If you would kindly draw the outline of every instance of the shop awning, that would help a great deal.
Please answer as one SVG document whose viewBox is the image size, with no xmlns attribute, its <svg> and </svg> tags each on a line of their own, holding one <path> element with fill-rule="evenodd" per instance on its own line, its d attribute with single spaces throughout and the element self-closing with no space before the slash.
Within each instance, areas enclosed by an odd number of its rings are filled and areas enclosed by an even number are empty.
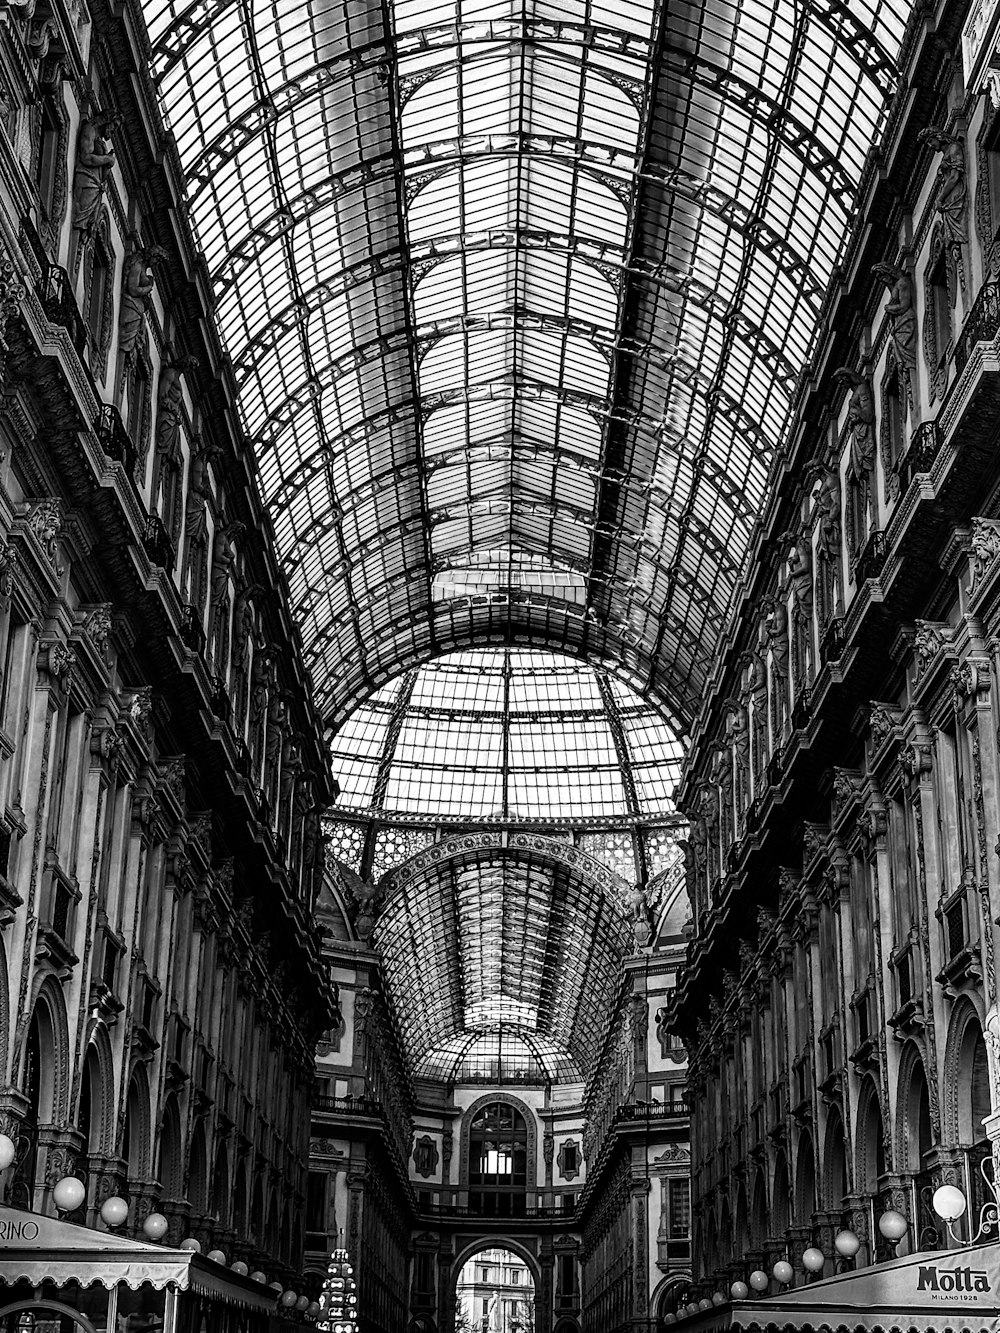
<svg viewBox="0 0 1000 1333">
<path fill-rule="evenodd" d="M 24 1280 L 36 1286 L 48 1280 L 60 1286 L 74 1281 L 84 1287 L 97 1283 L 109 1289 L 122 1282 L 134 1291 L 143 1286 L 191 1291 L 229 1303 L 273 1313 L 276 1304 L 273 1291 L 189 1251 L 171 1249 L 102 1232 L 38 1214 L 0 1205 L 0 1283 L 9 1286 Z"/>
<path fill-rule="evenodd" d="M 879 1330 L 883 1333 L 946 1333 L 950 1330 L 972 1333 L 995 1333 L 1000 1319 L 1000 1245 L 994 1243 L 973 1248 L 921 1253 L 812 1283 L 773 1297 L 729 1303 L 678 1321 L 687 1333 L 722 1333 L 723 1329 L 754 1333 L 767 1329 L 809 1329 L 824 1333 L 840 1330 Z"/>
</svg>

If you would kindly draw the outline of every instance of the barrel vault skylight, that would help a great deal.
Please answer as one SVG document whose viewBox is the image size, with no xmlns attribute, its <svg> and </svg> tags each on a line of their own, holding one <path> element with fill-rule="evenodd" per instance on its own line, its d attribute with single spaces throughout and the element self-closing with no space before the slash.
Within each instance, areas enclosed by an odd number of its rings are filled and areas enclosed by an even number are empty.
<svg viewBox="0 0 1000 1333">
<path fill-rule="evenodd" d="M 487 642 L 530 643 L 621 666 L 686 724 L 693 718 L 737 592 L 813 338 L 824 292 L 846 241 L 867 157 L 886 117 L 909 5 L 900 0 L 559 0 L 300 0 L 146 0 L 153 75 L 187 180 L 192 227 L 208 263 L 223 337 L 319 701 L 332 725 L 402 670 L 456 648 Z"/>
</svg>

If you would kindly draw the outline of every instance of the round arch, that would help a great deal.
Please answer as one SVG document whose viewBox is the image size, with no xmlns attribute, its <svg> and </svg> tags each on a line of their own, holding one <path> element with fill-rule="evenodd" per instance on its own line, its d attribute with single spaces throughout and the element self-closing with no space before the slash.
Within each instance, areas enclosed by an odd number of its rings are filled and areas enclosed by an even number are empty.
<svg viewBox="0 0 1000 1333">
<path fill-rule="evenodd" d="M 676 1313 L 679 1298 L 690 1287 L 693 1280 L 692 1273 L 685 1271 L 673 1272 L 662 1278 L 654 1290 L 650 1302 L 650 1309 L 654 1317 L 661 1319 L 668 1313 Z"/>
<path fill-rule="evenodd" d="M 749 1219 L 746 1188 L 745 1183 L 741 1180 L 737 1187 L 734 1213 L 733 1256 L 734 1262 L 742 1262 L 747 1250 L 751 1248 L 749 1240 Z"/>
<path fill-rule="evenodd" d="M 211 1183 L 211 1212 L 222 1226 L 235 1225 L 235 1219 L 233 1211 L 234 1199 L 231 1184 L 227 1144 L 219 1143 L 215 1158 Z"/>
<path fill-rule="evenodd" d="M 929 1091 L 923 1055 L 916 1043 L 909 1041 L 904 1047 L 900 1061 L 897 1082 L 894 1159 L 897 1169 L 918 1173 L 923 1169 L 923 1156 L 932 1146 L 932 1136 Z"/>
<path fill-rule="evenodd" d="M 62 990 L 53 976 L 48 973 L 37 980 L 20 1063 L 21 1086 L 30 1075 L 28 1053 L 33 1039 L 39 1054 L 37 1073 L 37 1107 L 38 1123 L 67 1123 L 70 1119 L 70 1048 L 67 1014 Z"/>
<path fill-rule="evenodd" d="M 794 1219 L 796 1224 L 802 1226 L 811 1225 L 812 1215 L 817 1208 L 814 1146 L 811 1134 L 804 1131 L 800 1137 L 796 1153 L 794 1188 Z"/>
<path fill-rule="evenodd" d="M 824 1141 L 821 1179 L 822 1205 L 827 1209 L 838 1210 L 843 1207 L 844 1196 L 849 1193 L 848 1160 L 846 1137 L 842 1114 L 838 1107 L 832 1107 L 828 1115 Z"/>
<path fill-rule="evenodd" d="M 565 867 L 615 904 L 622 904 L 630 886 L 625 880 L 584 851 L 562 840 L 539 834 L 514 831 L 505 836 L 502 832 L 487 831 L 444 839 L 421 850 L 382 877 L 379 887 L 387 899 L 407 885 L 423 878 L 429 870 L 454 861 L 468 862 L 484 859 L 492 851 L 512 850 L 515 856 L 518 852 L 527 853 Z"/>
<path fill-rule="evenodd" d="M 942 1110 L 942 1142 L 967 1147 L 979 1143 L 986 1137 L 981 1119 L 992 1111 L 987 1053 L 981 1013 L 971 997 L 965 995 L 957 1002 L 950 1019 L 946 1040 L 944 1060 L 944 1104 Z"/>
<path fill-rule="evenodd" d="M 863 1082 L 858 1101 L 854 1175 L 856 1192 L 874 1195 L 879 1177 L 885 1174 L 886 1164 L 883 1115 L 879 1096 L 873 1077 L 867 1076 Z"/>
<path fill-rule="evenodd" d="M 459 1188 L 467 1191 L 469 1187 L 470 1161 L 470 1140 L 472 1124 L 480 1112 L 490 1105 L 499 1104 L 510 1106 L 522 1116 L 527 1126 L 526 1165 L 527 1192 L 537 1191 L 537 1126 L 534 1114 L 530 1106 L 520 1099 L 510 1094 L 498 1091 L 478 1097 L 463 1114 L 460 1133 Z"/>
<path fill-rule="evenodd" d="M 207 1143 L 207 1138 L 204 1120 L 199 1119 L 196 1123 L 192 1134 L 189 1155 L 187 1197 L 195 1213 L 205 1213 L 209 1207 L 209 1194 L 210 1188 Z"/>
<path fill-rule="evenodd" d="M 249 1194 L 248 1187 L 249 1160 L 245 1157 L 236 1164 L 231 1219 L 231 1226 L 238 1234 L 243 1235 L 249 1231 L 248 1203 Z"/>
<path fill-rule="evenodd" d="M 22 1301 L 0 1306 L 0 1320 L 4 1320 L 9 1316 L 19 1313 L 39 1311 L 55 1315 L 60 1318 L 67 1318 L 86 1333 L 97 1333 L 95 1326 L 82 1312 L 72 1306 L 56 1300 L 36 1299 L 37 1300 Z"/>
<path fill-rule="evenodd" d="M 133 1067 L 128 1086 L 122 1137 L 121 1156 L 126 1160 L 129 1179 L 142 1181 L 148 1173 L 151 1157 L 151 1125 L 149 1084 L 145 1065 L 137 1061 Z"/>
<path fill-rule="evenodd" d="M 165 1104 L 162 1112 L 159 1146 L 158 1175 L 164 1199 L 179 1200 L 184 1196 L 184 1181 L 181 1119 L 176 1096 L 171 1094 Z"/>
<path fill-rule="evenodd" d="M 501 1234 L 495 1236 L 481 1237 L 467 1244 L 458 1254 L 452 1263 L 449 1277 L 450 1291 L 454 1291 L 462 1270 L 467 1262 L 485 1249 L 504 1249 L 514 1254 L 526 1264 L 532 1276 L 536 1298 L 540 1290 L 541 1278 L 541 1270 L 536 1256 L 524 1243 Z"/>
<path fill-rule="evenodd" d="M 790 1223 L 790 1215 L 791 1193 L 787 1159 L 784 1152 L 780 1150 L 775 1155 L 773 1172 L 772 1203 L 770 1218 L 770 1233 L 776 1237 L 783 1235 Z"/>
<path fill-rule="evenodd" d="M 84 1054 L 78 1099 L 77 1125 L 84 1138 L 84 1151 L 89 1154 L 111 1155 L 114 1150 L 115 1129 L 113 1054 L 107 1030 L 103 1023 L 97 1021 L 91 1028 Z"/>
<path fill-rule="evenodd" d="M 768 1215 L 768 1195 L 766 1173 L 760 1166 L 756 1171 L 752 1194 L 752 1205 L 749 1223 L 750 1247 L 756 1249 L 761 1248 L 768 1231 L 767 1221 Z"/>
</svg>

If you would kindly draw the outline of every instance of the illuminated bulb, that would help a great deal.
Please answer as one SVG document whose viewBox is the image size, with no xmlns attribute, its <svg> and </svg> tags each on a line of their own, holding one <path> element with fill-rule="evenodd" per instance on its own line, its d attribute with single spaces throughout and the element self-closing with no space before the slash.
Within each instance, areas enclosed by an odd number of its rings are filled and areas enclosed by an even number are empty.
<svg viewBox="0 0 1000 1333">
<path fill-rule="evenodd" d="M 201 1253 L 201 1244 L 196 1238 L 188 1237 L 181 1241 L 180 1248 L 193 1253 Z"/>
<path fill-rule="evenodd" d="M 713 1306 L 720 1306 L 725 1303 L 725 1297 L 721 1292 L 717 1291 L 711 1296 L 711 1302 Z"/>
<path fill-rule="evenodd" d="M 295 1303 L 295 1308 L 297 1312 L 302 1313 L 306 1312 L 310 1304 L 308 1296 L 304 1295 L 300 1295 Z"/>
<path fill-rule="evenodd" d="M 775 1279 L 781 1284 L 786 1285 L 793 1279 L 794 1271 L 790 1263 L 784 1260 L 780 1260 L 773 1265 L 772 1272 Z"/>
<path fill-rule="evenodd" d="M 266 1274 L 258 1270 L 250 1274 L 252 1280 L 265 1285 L 267 1281 Z"/>
<path fill-rule="evenodd" d="M 152 1212 L 142 1222 L 142 1231 L 147 1238 L 154 1241 L 158 1241 L 167 1233 L 169 1226 L 167 1218 L 160 1213 Z"/>
<path fill-rule="evenodd" d="M 209 1251 L 206 1257 L 210 1260 L 218 1264 L 223 1265 L 226 1263 L 226 1256 L 220 1249 L 214 1249 Z"/>
<path fill-rule="evenodd" d="M 739 1281 L 735 1281 L 731 1286 L 731 1294 L 734 1300 L 743 1300 L 747 1298 L 749 1294 L 749 1289 L 746 1283 Z"/>
<path fill-rule="evenodd" d="M 958 1188 L 952 1185 L 942 1185 L 934 1191 L 932 1198 L 932 1205 L 934 1212 L 946 1222 L 953 1222 L 965 1213 L 967 1206 L 967 1201 L 963 1192 Z"/>
<path fill-rule="evenodd" d="M 860 1248 L 860 1241 L 857 1235 L 850 1229 L 846 1229 L 839 1232 L 834 1239 L 834 1248 L 841 1257 L 852 1258 L 857 1254 Z"/>
<path fill-rule="evenodd" d="M 0 1134 L 0 1170 L 4 1170 L 12 1164 L 16 1155 L 16 1146 L 12 1138 L 5 1134 Z"/>
<path fill-rule="evenodd" d="M 293 1289 L 287 1289 L 282 1294 L 280 1298 L 280 1303 L 284 1308 L 289 1309 L 295 1307 L 298 1299 L 298 1295 Z"/>
<path fill-rule="evenodd" d="M 247 1264 L 243 1261 L 237 1260 L 231 1264 L 231 1271 L 241 1276 L 247 1276 L 249 1272 Z"/>
<path fill-rule="evenodd" d="M 766 1290 L 769 1284 L 769 1280 L 767 1274 L 761 1270 L 756 1270 L 750 1274 L 749 1280 L 749 1284 L 752 1289 L 757 1292 L 762 1292 Z"/>
<path fill-rule="evenodd" d="M 119 1196 L 109 1196 L 102 1204 L 100 1208 L 100 1218 L 110 1227 L 121 1226 L 126 1220 L 128 1213 L 128 1202 Z"/>
<path fill-rule="evenodd" d="M 890 1242 L 898 1242 L 904 1235 L 908 1229 L 908 1223 L 905 1217 L 896 1210 L 888 1210 L 879 1217 L 878 1226 L 881 1235 Z"/>
<path fill-rule="evenodd" d="M 698 1310 L 705 1311 L 712 1309 L 712 1301 L 707 1298 L 702 1298 L 698 1303 Z"/>
<path fill-rule="evenodd" d="M 808 1271 L 816 1273 L 822 1271 L 825 1263 L 825 1257 L 822 1251 L 815 1247 L 809 1247 L 803 1251 L 802 1258 L 803 1265 Z"/>
<path fill-rule="evenodd" d="M 80 1207 L 86 1197 L 86 1190 L 82 1181 L 75 1177 L 67 1176 L 58 1181 L 53 1189 L 53 1200 L 58 1210 L 62 1212 L 70 1212 Z"/>
</svg>

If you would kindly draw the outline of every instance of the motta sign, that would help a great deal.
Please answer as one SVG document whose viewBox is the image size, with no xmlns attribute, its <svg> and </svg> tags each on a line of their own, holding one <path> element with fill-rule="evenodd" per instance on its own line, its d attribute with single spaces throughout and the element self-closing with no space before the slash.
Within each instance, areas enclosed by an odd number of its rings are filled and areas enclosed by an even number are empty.
<svg viewBox="0 0 1000 1333">
<path fill-rule="evenodd" d="M 953 1296 L 958 1293 L 967 1294 L 993 1294 L 987 1271 L 970 1267 L 942 1268 L 935 1264 L 921 1264 L 917 1269 L 917 1291 L 935 1295 Z"/>
</svg>

